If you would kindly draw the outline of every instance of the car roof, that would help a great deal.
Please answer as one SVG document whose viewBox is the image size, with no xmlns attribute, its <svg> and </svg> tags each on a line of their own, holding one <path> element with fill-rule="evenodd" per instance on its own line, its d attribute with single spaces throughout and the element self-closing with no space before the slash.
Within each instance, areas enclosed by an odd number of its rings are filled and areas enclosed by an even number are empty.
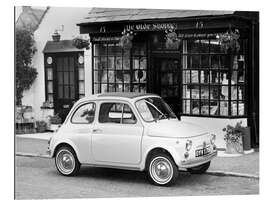
<svg viewBox="0 0 270 203">
<path fill-rule="evenodd" d="M 128 92 L 108 92 L 110 93 L 93 94 L 94 95 L 84 97 L 78 101 L 98 100 L 107 99 L 113 99 L 120 98 L 126 100 L 132 100 L 140 98 L 148 97 L 150 96 L 159 97 L 158 95 L 150 93 L 146 93 Z"/>
</svg>

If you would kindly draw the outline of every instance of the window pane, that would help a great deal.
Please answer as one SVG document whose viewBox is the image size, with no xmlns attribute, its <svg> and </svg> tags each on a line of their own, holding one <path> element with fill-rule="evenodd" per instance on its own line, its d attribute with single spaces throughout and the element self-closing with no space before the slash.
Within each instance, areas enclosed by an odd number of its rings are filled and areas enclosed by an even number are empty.
<svg viewBox="0 0 270 203">
<path fill-rule="evenodd" d="M 58 77 L 58 84 L 62 85 L 63 83 L 63 72 L 59 72 L 57 73 Z"/>
<path fill-rule="evenodd" d="M 220 115 L 225 116 L 229 115 L 228 114 L 228 102 L 226 101 L 220 101 Z"/>
<path fill-rule="evenodd" d="M 102 103 L 100 107 L 99 116 L 99 122 L 102 123 L 121 123 L 122 116 L 122 112 L 123 104 L 117 103 Z"/>
<path fill-rule="evenodd" d="M 118 83 L 122 83 L 123 77 L 123 72 L 121 71 L 116 71 L 116 82 Z"/>
<path fill-rule="evenodd" d="M 68 71 L 68 57 L 64 57 L 63 59 L 64 61 L 63 65 L 63 69 L 64 71 Z"/>
<path fill-rule="evenodd" d="M 52 70 L 54 69 L 50 68 L 45 69 L 47 70 L 47 80 L 53 80 L 53 71 Z"/>
<path fill-rule="evenodd" d="M 188 114 L 190 113 L 190 100 L 183 100 L 183 113 Z"/>
<path fill-rule="evenodd" d="M 64 98 L 68 99 L 69 97 L 69 87 L 70 86 L 66 85 L 64 87 Z"/>
<path fill-rule="evenodd" d="M 124 106 L 122 118 L 122 123 L 125 124 L 135 124 L 136 122 L 136 118 L 133 112 L 130 107 L 126 104 L 124 104 Z"/>
<path fill-rule="evenodd" d="M 199 100 L 191 100 L 191 108 L 192 112 L 190 113 L 197 115 L 199 114 L 200 103 Z"/>
<path fill-rule="evenodd" d="M 79 75 L 78 76 L 79 80 L 84 80 L 84 68 L 79 68 Z"/>
<path fill-rule="evenodd" d="M 63 72 L 64 74 L 64 84 L 67 85 L 69 84 L 69 73 L 67 72 Z"/>
<path fill-rule="evenodd" d="M 94 57 L 94 69 L 97 70 L 100 68 L 100 59 L 98 57 Z"/>
<path fill-rule="evenodd" d="M 130 83 L 130 72 L 129 71 L 125 71 L 123 74 L 124 83 Z"/>
<path fill-rule="evenodd" d="M 123 84 L 116 84 L 116 92 L 123 92 Z"/>
<path fill-rule="evenodd" d="M 100 84 L 94 84 L 94 93 L 96 94 L 101 92 Z"/>
<path fill-rule="evenodd" d="M 115 81 L 115 74 L 114 76 L 115 71 L 108 71 L 108 78 L 110 83 L 114 83 Z"/>
<path fill-rule="evenodd" d="M 95 104 L 93 103 L 88 103 L 90 104 L 86 104 L 78 108 L 75 113 L 74 113 L 72 117 L 71 122 L 74 123 L 88 124 L 93 122 L 94 121 L 95 113 Z"/>
<path fill-rule="evenodd" d="M 75 99 L 75 88 L 72 84 L 72 86 L 70 86 L 70 99 Z"/>
<path fill-rule="evenodd" d="M 49 93 L 53 93 L 53 82 L 52 81 L 48 81 L 47 86 L 47 92 Z"/>
<path fill-rule="evenodd" d="M 114 57 L 108 57 L 108 69 L 114 69 L 115 68 L 114 65 Z"/>
<path fill-rule="evenodd" d="M 59 99 L 63 98 L 63 85 L 58 85 L 58 97 Z"/>
<path fill-rule="evenodd" d="M 84 94 L 85 92 L 85 90 L 84 81 L 79 81 L 79 94 Z"/>
<path fill-rule="evenodd" d="M 108 54 L 107 53 L 107 44 L 94 44 L 94 56 L 99 56 Z"/>
<path fill-rule="evenodd" d="M 116 57 L 116 69 L 121 69 L 122 71 L 122 57 Z"/>
<path fill-rule="evenodd" d="M 71 85 L 75 84 L 74 78 L 75 80 L 74 75 L 76 73 L 72 72 L 69 72 L 69 78 L 70 76 L 69 81 L 70 86 Z"/>
<path fill-rule="evenodd" d="M 75 72 L 74 71 L 74 58 L 73 57 L 69 57 L 69 71 Z"/>
</svg>

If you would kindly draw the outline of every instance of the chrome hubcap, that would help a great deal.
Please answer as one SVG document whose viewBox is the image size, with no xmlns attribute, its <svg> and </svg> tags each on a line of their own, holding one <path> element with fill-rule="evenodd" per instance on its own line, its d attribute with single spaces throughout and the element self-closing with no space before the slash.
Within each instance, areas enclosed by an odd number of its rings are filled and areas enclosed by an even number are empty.
<svg viewBox="0 0 270 203">
<path fill-rule="evenodd" d="M 75 167 L 75 160 L 73 155 L 70 151 L 66 150 L 61 150 L 57 155 L 56 159 L 56 163 L 59 170 L 64 174 L 71 174 Z"/>
<path fill-rule="evenodd" d="M 153 159 L 150 165 L 150 174 L 153 180 L 158 183 L 160 184 L 164 184 L 168 183 L 171 179 L 173 175 L 173 169 L 171 164 L 169 160 L 164 157 L 155 157 L 157 158 Z"/>
</svg>

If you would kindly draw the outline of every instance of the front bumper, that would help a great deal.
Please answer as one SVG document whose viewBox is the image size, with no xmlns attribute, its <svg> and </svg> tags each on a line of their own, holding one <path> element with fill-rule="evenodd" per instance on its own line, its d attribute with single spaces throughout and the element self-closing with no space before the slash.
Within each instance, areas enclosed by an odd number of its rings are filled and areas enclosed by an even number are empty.
<svg viewBox="0 0 270 203">
<path fill-rule="evenodd" d="M 194 158 L 192 159 L 182 160 L 180 164 L 179 169 L 186 168 L 188 168 L 195 167 L 208 162 L 212 160 L 213 158 L 217 156 L 217 150 L 213 151 L 212 153 L 205 156 Z"/>
</svg>

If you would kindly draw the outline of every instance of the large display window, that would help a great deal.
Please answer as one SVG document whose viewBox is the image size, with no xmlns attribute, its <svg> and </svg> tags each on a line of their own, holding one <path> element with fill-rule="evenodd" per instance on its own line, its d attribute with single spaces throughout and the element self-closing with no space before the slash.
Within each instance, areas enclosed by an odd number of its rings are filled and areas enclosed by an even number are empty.
<svg viewBox="0 0 270 203">
<path fill-rule="evenodd" d="M 146 52 L 146 43 L 138 43 L 134 44 L 131 50 L 126 49 L 122 49 L 118 43 L 100 43 L 93 45 L 94 49 L 93 57 L 94 63 L 94 93 L 113 92 L 146 92 L 147 61 Z"/>
<path fill-rule="evenodd" d="M 189 115 L 222 116 L 242 116 L 246 115 L 245 98 L 246 68 L 246 57 L 245 53 L 246 45 L 246 40 L 241 40 L 241 48 L 240 52 L 236 54 L 232 53 L 226 53 L 221 48 L 217 39 L 191 39 L 189 40 L 184 40 L 183 44 L 182 89 L 182 113 Z"/>
</svg>

